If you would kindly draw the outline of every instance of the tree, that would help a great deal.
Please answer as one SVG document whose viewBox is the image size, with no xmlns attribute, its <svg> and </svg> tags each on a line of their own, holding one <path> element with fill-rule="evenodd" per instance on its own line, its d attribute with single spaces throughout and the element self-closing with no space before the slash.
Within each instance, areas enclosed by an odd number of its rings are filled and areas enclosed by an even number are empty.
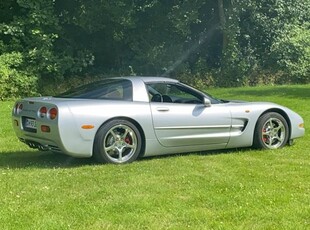
<svg viewBox="0 0 310 230">
<path fill-rule="evenodd" d="M 119 0 L 115 1 L 89 0 L 3 0 L 0 4 L 0 58 L 3 62 L 6 70 L 21 78 L 32 77 L 37 78 L 40 84 L 54 83 L 63 79 L 69 79 L 77 76 L 118 75 L 162 75 L 180 77 L 184 80 L 204 84 L 215 84 L 221 86 L 232 86 L 258 84 L 265 81 L 266 76 L 274 76 L 267 79 L 269 83 L 294 82 L 309 82 L 309 40 L 310 0 L 216 0 L 177 0 L 173 1 L 159 0 Z M 13 62 L 13 56 L 18 56 L 18 63 Z"/>
</svg>

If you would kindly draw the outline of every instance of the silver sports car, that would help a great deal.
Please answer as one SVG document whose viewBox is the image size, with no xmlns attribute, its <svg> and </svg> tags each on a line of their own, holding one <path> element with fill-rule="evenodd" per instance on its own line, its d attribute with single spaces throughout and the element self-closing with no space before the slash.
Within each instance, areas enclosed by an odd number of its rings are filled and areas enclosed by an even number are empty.
<svg viewBox="0 0 310 230">
<path fill-rule="evenodd" d="M 124 77 L 120 78 L 111 78 L 87 85 L 58 96 L 27 98 L 16 102 L 12 114 L 13 126 L 19 140 L 34 148 L 56 152 L 61 152 L 76 157 L 94 157 L 98 162 L 115 163 L 129 163 L 140 157 L 176 153 L 242 147 L 251 146 L 264 149 L 276 149 L 292 143 L 293 139 L 303 136 L 305 132 L 303 119 L 296 113 L 285 107 L 273 103 L 257 102 L 226 101 L 215 98 L 173 79 L 156 77 Z"/>
</svg>

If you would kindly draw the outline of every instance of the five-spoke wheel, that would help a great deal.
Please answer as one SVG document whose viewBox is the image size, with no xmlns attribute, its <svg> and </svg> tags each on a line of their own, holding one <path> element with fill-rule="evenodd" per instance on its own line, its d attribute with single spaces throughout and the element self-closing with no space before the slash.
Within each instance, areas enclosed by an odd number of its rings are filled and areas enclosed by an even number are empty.
<svg viewBox="0 0 310 230">
<path fill-rule="evenodd" d="M 271 149 L 275 149 L 283 147 L 287 142 L 289 137 L 289 130 L 287 122 L 283 116 L 279 114 L 274 112 L 270 112 L 263 115 L 259 118 L 256 127 L 254 137 L 254 146 L 258 148 Z"/>
<path fill-rule="evenodd" d="M 141 136 L 139 131 L 131 122 L 124 120 L 112 120 L 100 128 L 96 136 L 94 146 L 94 156 L 98 162 L 115 163 L 128 163 L 133 161 L 139 156 L 141 149 Z"/>
</svg>

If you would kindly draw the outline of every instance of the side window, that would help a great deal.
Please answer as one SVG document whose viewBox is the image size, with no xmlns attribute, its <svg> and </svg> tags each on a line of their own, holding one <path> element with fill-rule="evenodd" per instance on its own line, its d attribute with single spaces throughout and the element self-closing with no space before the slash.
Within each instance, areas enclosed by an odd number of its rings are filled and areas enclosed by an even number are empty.
<svg viewBox="0 0 310 230">
<path fill-rule="evenodd" d="M 100 99 L 119 100 L 132 100 L 132 86 L 130 82 L 128 81 L 118 81 L 110 84 L 106 84 L 102 89 L 101 95 L 97 98 Z"/>
<path fill-rule="evenodd" d="M 120 85 L 113 85 L 108 88 L 107 87 L 106 93 L 102 94 L 100 98 L 105 99 L 117 99 L 115 100 L 120 99 L 118 100 L 123 99 L 123 87 Z"/>
<path fill-rule="evenodd" d="M 97 82 L 82 86 L 76 89 L 74 89 L 63 94 L 62 94 L 55 97 L 69 98 L 73 98 L 94 99 L 98 99 L 119 100 L 132 101 L 133 96 L 132 89 L 132 85 L 131 81 L 122 79 L 120 80 L 105 80 Z"/>
<path fill-rule="evenodd" d="M 190 89 L 178 84 L 160 83 L 151 83 L 153 84 L 148 84 L 147 87 L 150 97 L 150 101 L 153 102 L 175 103 L 196 104 L 201 104 L 202 102 L 201 96 L 196 93 Z"/>
</svg>

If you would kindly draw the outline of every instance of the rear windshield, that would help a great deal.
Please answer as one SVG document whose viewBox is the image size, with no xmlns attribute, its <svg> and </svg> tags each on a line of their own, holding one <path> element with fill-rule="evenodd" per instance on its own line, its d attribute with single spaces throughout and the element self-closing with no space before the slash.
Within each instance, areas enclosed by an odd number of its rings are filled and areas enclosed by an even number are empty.
<svg viewBox="0 0 310 230">
<path fill-rule="evenodd" d="M 71 98 L 92 99 L 98 99 L 117 100 L 121 100 L 132 101 L 132 85 L 131 81 L 124 79 L 109 79 L 96 82 L 76 88 L 77 89 L 70 90 L 62 94 L 54 96 L 60 98 Z"/>
</svg>

